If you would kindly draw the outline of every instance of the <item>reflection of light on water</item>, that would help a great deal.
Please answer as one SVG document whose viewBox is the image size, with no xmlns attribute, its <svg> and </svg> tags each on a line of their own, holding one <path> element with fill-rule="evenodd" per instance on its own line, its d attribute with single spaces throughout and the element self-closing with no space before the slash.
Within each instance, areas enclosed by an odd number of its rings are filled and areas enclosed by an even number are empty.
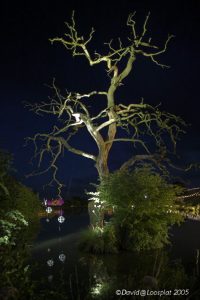
<svg viewBox="0 0 200 300">
<path fill-rule="evenodd" d="M 63 223 L 65 220 L 66 219 L 62 216 L 60 216 L 59 215 L 58 220 L 59 223 Z"/>
<path fill-rule="evenodd" d="M 49 275 L 48 277 L 48 281 L 51 282 L 53 279 L 53 275 Z"/>
<path fill-rule="evenodd" d="M 66 258 L 66 255 L 62 253 L 62 254 L 59 255 L 59 259 L 61 262 L 65 262 Z"/>
<path fill-rule="evenodd" d="M 47 265 L 50 267 L 51 267 L 55 264 L 54 263 L 53 259 L 51 259 L 47 261 Z"/>
</svg>

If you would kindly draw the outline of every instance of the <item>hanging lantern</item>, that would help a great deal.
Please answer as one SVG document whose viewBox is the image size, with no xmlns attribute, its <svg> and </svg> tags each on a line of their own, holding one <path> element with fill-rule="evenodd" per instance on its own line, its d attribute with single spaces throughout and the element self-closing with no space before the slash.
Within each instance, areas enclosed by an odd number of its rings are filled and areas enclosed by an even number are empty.
<svg viewBox="0 0 200 300">
<path fill-rule="evenodd" d="M 55 264 L 54 263 L 53 259 L 51 259 L 47 261 L 47 265 L 50 267 L 51 267 Z"/>
<path fill-rule="evenodd" d="M 59 223 L 63 223 L 65 220 L 65 219 L 62 215 L 58 217 L 58 221 Z"/>
<path fill-rule="evenodd" d="M 46 210 L 47 213 L 51 213 L 52 212 L 52 208 L 51 207 L 47 207 Z"/>
<path fill-rule="evenodd" d="M 64 262 L 66 259 L 66 255 L 64 254 L 60 254 L 59 256 L 59 260 L 62 262 Z"/>
</svg>

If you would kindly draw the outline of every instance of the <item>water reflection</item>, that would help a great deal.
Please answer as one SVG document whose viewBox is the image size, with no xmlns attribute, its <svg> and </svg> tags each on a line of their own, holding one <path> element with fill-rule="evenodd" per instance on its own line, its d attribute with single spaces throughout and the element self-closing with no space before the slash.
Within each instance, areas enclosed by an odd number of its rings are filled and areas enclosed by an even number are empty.
<svg viewBox="0 0 200 300">
<path fill-rule="evenodd" d="M 40 268 L 37 271 L 37 280 L 39 273 L 44 282 L 39 286 L 42 291 L 48 290 L 55 296 L 58 291 L 60 296 L 65 297 L 61 299 L 116 299 L 116 290 L 126 291 L 151 290 L 156 291 L 160 290 L 167 291 L 190 289 L 190 295 L 197 293 L 192 299 L 199 299 L 198 285 L 199 279 L 199 250 L 196 251 L 188 264 L 183 264 L 181 260 L 174 257 L 172 252 L 164 250 L 139 253 L 131 253 L 123 252 L 118 255 L 108 255 L 104 256 L 90 255 L 84 255 L 78 251 L 78 243 L 80 235 L 79 231 L 68 235 L 61 235 L 64 228 L 62 223 L 60 236 L 40 243 L 35 249 L 33 256 L 39 263 Z M 173 295 L 166 292 L 161 299 L 173 299 Z M 141 296 L 136 294 L 133 299 L 141 299 Z M 68 225 L 73 218 L 68 218 L 69 220 Z"/>
<path fill-rule="evenodd" d="M 62 254 L 59 255 L 59 260 L 64 263 L 66 259 L 66 255 L 62 253 Z"/>
<path fill-rule="evenodd" d="M 59 260 L 59 256 L 56 260 L 52 260 L 48 267 L 46 266 L 46 279 L 41 287 L 42 290 L 48 289 L 53 294 L 58 292 L 66 299 L 116 299 L 116 290 L 127 291 L 133 291 L 144 290 L 156 291 L 160 290 L 165 291 L 173 291 L 176 289 L 190 289 L 190 295 L 196 292 L 198 294 L 198 288 L 199 276 L 196 267 L 196 262 L 193 266 L 193 270 L 190 274 L 186 274 L 186 270 L 180 260 L 176 260 L 171 261 L 169 255 L 166 251 L 156 251 L 137 254 L 129 253 L 123 253 L 119 255 L 99 256 L 78 254 L 74 262 L 71 266 L 72 252 L 65 263 L 58 268 Z M 165 292 L 161 299 L 176 299 L 175 296 L 169 295 Z M 142 299 L 137 293 L 133 299 Z M 187 299 L 199 299 L 199 295 L 197 298 L 184 298 Z M 57 271 L 55 269 L 57 264 Z"/>
<path fill-rule="evenodd" d="M 34 293 L 38 296 L 32 299 L 74 299 L 89 299 L 126 299 L 121 296 L 116 296 L 116 290 L 130 291 L 142 289 L 159 290 L 190 289 L 190 298 L 184 296 L 184 299 L 200 299 L 199 290 L 199 250 L 197 249 L 198 243 L 186 245 L 190 251 L 186 251 L 187 256 L 187 260 L 185 260 L 182 244 L 180 248 L 177 244 L 174 252 L 174 248 L 163 251 L 155 251 L 139 253 L 140 254 L 123 252 L 117 255 L 107 255 L 103 256 L 91 255 L 84 255 L 78 251 L 78 245 L 81 229 L 88 226 L 88 216 L 84 213 L 75 214 L 62 212 L 66 222 L 58 223 L 58 215 L 48 214 L 49 223 L 46 223 L 46 218 L 41 219 L 42 228 L 41 229 L 32 252 L 32 265 L 30 281 L 34 288 Z M 173 299 L 173 296 L 163 295 L 161 299 Z M 141 299 L 141 296 L 135 295 L 133 299 Z M 148 299 L 157 299 L 149 297 Z"/>
<path fill-rule="evenodd" d="M 98 256 L 84 255 L 78 251 L 78 244 L 80 228 L 88 226 L 87 220 L 83 225 L 82 221 L 88 217 L 85 215 L 67 215 L 63 212 L 59 216 L 49 213 L 48 216 L 50 223 L 45 225 L 42 218 L 42 223 L 44 231 L 40 233 L 40 239 L 34 250 L 33 255 L 34 259 L 39 261 L 41 278 L 45 279 L 43 287 L 53 291 L 52 283 L 61 290 L 60 284 L 71 298 L 77 299 L 78 295 L 82 299 L 116 299 L 115 290 L 119 289 L 124 290 L 151 289 L 158 290 L 162 289 L 171 290 L 175 288 L 186 288 L 195 289 L 195 283 L 199 277 L 199 264 L 198 255 L 192 259 L 194 263 L 188 272 L 187 266 L 184 266 L 181 261 L 174 258 L 169 251 L 158 251 L 138 254 L 128 253 L 121 253 L 120 255 Z M 57 222 L 59 217 L 63 217 L 64 223 Z M 75 224 L 79 224 L 79 229 L 74 231 Z M 46 233 L 50 234 L 46 240 Z"/>
<path fill-rule="evenodd" d="M 126 290 L 128 291 L 141 289 L 162 290 L 171 290 L 177 288 L 188 287 L 190 283 L 190 277 L 186 275 L 183 265 L 177 261 L 173 263 L 170 262 L 168 254 L 164 251 L 157 251 L 153 253 L 125 254 L 118 256 L 101 257 L 95 256 L 88 256 L 82 257 L 81 261 L 83 265 L 87 266 L 88 270 L 90 286 L 89 288 L 89 292 L 92 299 L 115 299 L 115 290 Z"/>
<path fill-rule="evenodd" d="M 51 267 L 54 265 L 54 260 L 53 259 L 49 259 L 48 261 L 47 259 L 47 264 L 50 268 Z"/>
</svg>

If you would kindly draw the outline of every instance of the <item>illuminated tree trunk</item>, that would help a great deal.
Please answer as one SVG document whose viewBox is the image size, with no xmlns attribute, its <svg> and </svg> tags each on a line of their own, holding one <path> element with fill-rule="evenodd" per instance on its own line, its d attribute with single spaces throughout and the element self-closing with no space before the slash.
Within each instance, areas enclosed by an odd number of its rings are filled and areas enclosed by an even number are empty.
<svg viewBox="0 0 200 300">
<path fill-rule="evenodd" d="M 182 126 L 185 126 L 185 122 L 172 114 L 160 111 L 157 106 L 153 107 L 142 100 L 139 104 L 134 102 L 126 105 L 118 99 L 115 99 L 115 92 L 122 85 L 124 80 L 131 73 L 136 57 L 142 56 L 149 59 L 158 66 L 165 68 L 169 67 L 160 63 L 157 58 L 160 54 L 165 53 L 169 42 L 174 37 L 170 34 L 161 49 L 156 45 L 152 44 L 151 39 L 146 36 L 149 13 L 145 18 L 141 33 L 136 31 L 135 13 L 129 15 L 126 24 L 130 32 L 127 41 L 127 46 L 122 42 L 120 38 L 113 44 L 112 40 L 107 44 L 108 50 L 106 54 L 95 53 L 91 53 L 87 45 L 92 41 L 94 31 L 93 27 L 87 39 L 78 33 L 73 11 L 72 16 L 71 23 L 66 23 L 67 29 L 67 33 L 62 37 L 57 37 L 50 40 L 52 43 L 57 42 L 63 44 L 66 49 L 71 52 L 73 57 L 77 56 L 81 56 L 85 57 L 91 67 L 100 64 L 105 65 L 106 71 L 106 76 L 110 77 L 109 84 L 106 91 L 94 90 L 88 93 L 66 92 L 62 96 L 54 81 L 52 87 L 54 94 L 50 101 L 32 104 L 28 104 L 28 107 L 38 115 L 48 114 L 54 116 L 55 123 L 49 132 L 37 133 L 31 138 L 26 139 L 33 141 L 35 148 L 35 153 L 34 157 L 38 159 L 38 167 L 40 168 L 43 160 L 46 156 L 50 157 L 50 162 L 46 169 L 30 174 L 29 176 L 43 174 L 51 169 L 53 171 L 51 183 L 56 183 L 60 196 L 63 185 L 57 177 L 58 166 L 57 165 L 59 158 L 67 151 L 92 160 L 95 164 L 100 180 L 109 174 L 108 160 L 111 148 L 115 142 L 130 142 L 142 146 L 145 152 L 140 155 L 135 155 L 122 165 L 120 169 L 125 169 L 129 166 L 131 166 L 137 161 L 146 160 L 150 160 L 161 165 L 161 158 L 157 159 L 157 153 L 152 156 L 144 140 L 144 134 L 150 135 L 158 150 L 162 150 L 166 142 L 161 138 L 167 134 L 175 147 L 179 132 L 183 132 Z M 98 155 L 73 147 L 72 137 L 79 133 L 81 128 L 86 128 L 88 134 L 92 137 L 98 148 Z M 101 208 L 97 211 L 94 201 L 90 201 L 88 207 L 92 227 L 103 226 L 104 212 Z M 85 99 L 89 98 L 96 99 L 90 103 L 95 106 L 98 101 L 101 96 L 104 100 L 104 108 L 95 116 L 90 110 Z M 116 132 L 120 127 L 126 129 L 131 134 L 128 136 L 117 137 Z M 0 181 L 0 188 L 3 188 L 1 180 Z"/>
<path fill-rule="evenodd" d="M 98 143 L 99 150 L 99 154 L 98 154 L 95 167 L 96 167 L 99 177 L 100 180 L 109 174 L 109 170 L 108 163 L 109 153 L 113 143 L 108 143 L 104 142 L 99 144 Z M 102 228 L 104 225 L 104 215 L 105 213 L 104 208 L 100 208 L 96 207 L 94 201 L 90 201 L 88 205 L 88 211 L 90 218 L 90 224 L 92 228 L 98 227 L 97 226 Z M 114 123 L 109 126 L 107 140 L 112 141 L 110 140 L 114 140 L 116 133 L 116 123 Z M 109 118 L 111 120 L 114 116 L 114 111 L 111 109 L 109 113 L 108 112 Z M 114 102 L 114 98 L 112 93 L 112 105 Z M 109 105 L 109 100 L 108 103 Z"/>
<path fill-rule="evenodd" d="M 109 174 L 108 161 L 108 153 L 105 149 L 104 151 L 101 151 L 98 156 L 96 164 L 96 170 L 97 168 L 98 174 L 100 179 Z"/>
<path fill-rule="evenodd" d="M 94 200 L 90 200 L 88 204 L 88 211 L 90 219 L 90 225 L 92 228 L 101 227 L 101 229 L 104 225 L 104 210 L 101 206 L 100 208 L 96 205 Z M 96 165 L 95 164 L 99 177 L 100 181 L 101 179 L 109 174 L 108 161 L 108 152 L 106 148 L 105 146 L 100 152 L 97 158 Z"/>
</svg>

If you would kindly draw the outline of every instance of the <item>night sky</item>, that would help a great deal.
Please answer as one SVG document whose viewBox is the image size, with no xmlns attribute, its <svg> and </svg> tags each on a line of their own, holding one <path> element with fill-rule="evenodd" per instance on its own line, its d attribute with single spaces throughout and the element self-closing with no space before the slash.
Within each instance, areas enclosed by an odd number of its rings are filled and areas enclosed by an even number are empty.
<svg viewBox="0 0 200 300">
<path fill-rule="evenodd" d="M 33 146 L 24 147 L 24 138 L 49 129 L 49 123 L 48 118 L 42 118 L 33 114 L 24 108 L 23 101 L 28 101 L 32 103 L 46 100 L 51 93 L 50 89 L 46 85 L 52 84 L 52 79 L 56 78 L 57 85 L 63 89 L 79 92 L 87 92 L 108 87 L 109 81 L 102 67 L 89 67 L 87 60 L 81 57 L 72 58 L 70 52 L 66 51 L 62 45 L 58 44 L 51 45 L 48 39 L 53 37 L 60 36 L 65 32 L 64 22 L 69 20 L 74 9 L 78 28 L 83 35 L 90 32 L 92 26 L 96 31 L 92 45 L 93 49 L 101 52 L 103 43 L 120 36 L 125 38 L 127 34 L 126 21 L 128 14 L 135 11 L 138 28 L 142 25 L 149 10 L 151 14 L 148 27 L 151 38 L 161 46 L 170 32 L 176 36 L 170 43 L 167 52 L 160 57 L 160 61 L 171 66 L 168 70 L 164 70 L 155 65 L 151 61 L 141 57 L 137 59 L 132 74 L 124 81 L 124 85 L 120 90 L 120 96 L 131 101 L 137 101 L 143 97 L 145 102 L 155 105 L 161 102 L 163 109 L 180 116 L 191 125 L 179 144 L 177 150 L 180 157 L 180 165 L 196 162 L 200 164 L 200 116 L 199 82 L 200 62 L 199 58 L 200 48 L 200 40 L 199 36 L 200 20 L 199 14 L 200 4 L 199 0 L 165 1 L 130 1 L 124 0 L 119 3 L 112 1 L 92 1 L 64 1 L 18 1 L 14 4 L 10 1 L 5 1 L 1 6 L 1 57 L 1 72 L 0 89 L 1 93 L 0 126 L 0 147 L 9 151 L 14 154 L 14 164 L 17 170 L 16 176 L 23 182 L 41 192 L 43 184 L 48 182 L 51 174 L 27 179 L 24 176 L 30 172 L 37 166 L 28 164 L 33 153 Z M 68 195 L 83 193 L 87 182 L 95 180 L 97 174 L 92 161 L 66 152 L 60 167 L 59 176 L 66 185 Z M 130 148 L 121 147 L 115 148 L 110 161 L 111 170 L 116 169 L 124 158 L 128 159 L 131 154 Z M 183 176 L 190 186 L 200 186 L 199 178 L 200 172 L 196 171 Z M 96 149 L 90 140 L 85 135 L 74 141 L 75 145 L 84 144 L 85 149 Z"/>
</svg>

